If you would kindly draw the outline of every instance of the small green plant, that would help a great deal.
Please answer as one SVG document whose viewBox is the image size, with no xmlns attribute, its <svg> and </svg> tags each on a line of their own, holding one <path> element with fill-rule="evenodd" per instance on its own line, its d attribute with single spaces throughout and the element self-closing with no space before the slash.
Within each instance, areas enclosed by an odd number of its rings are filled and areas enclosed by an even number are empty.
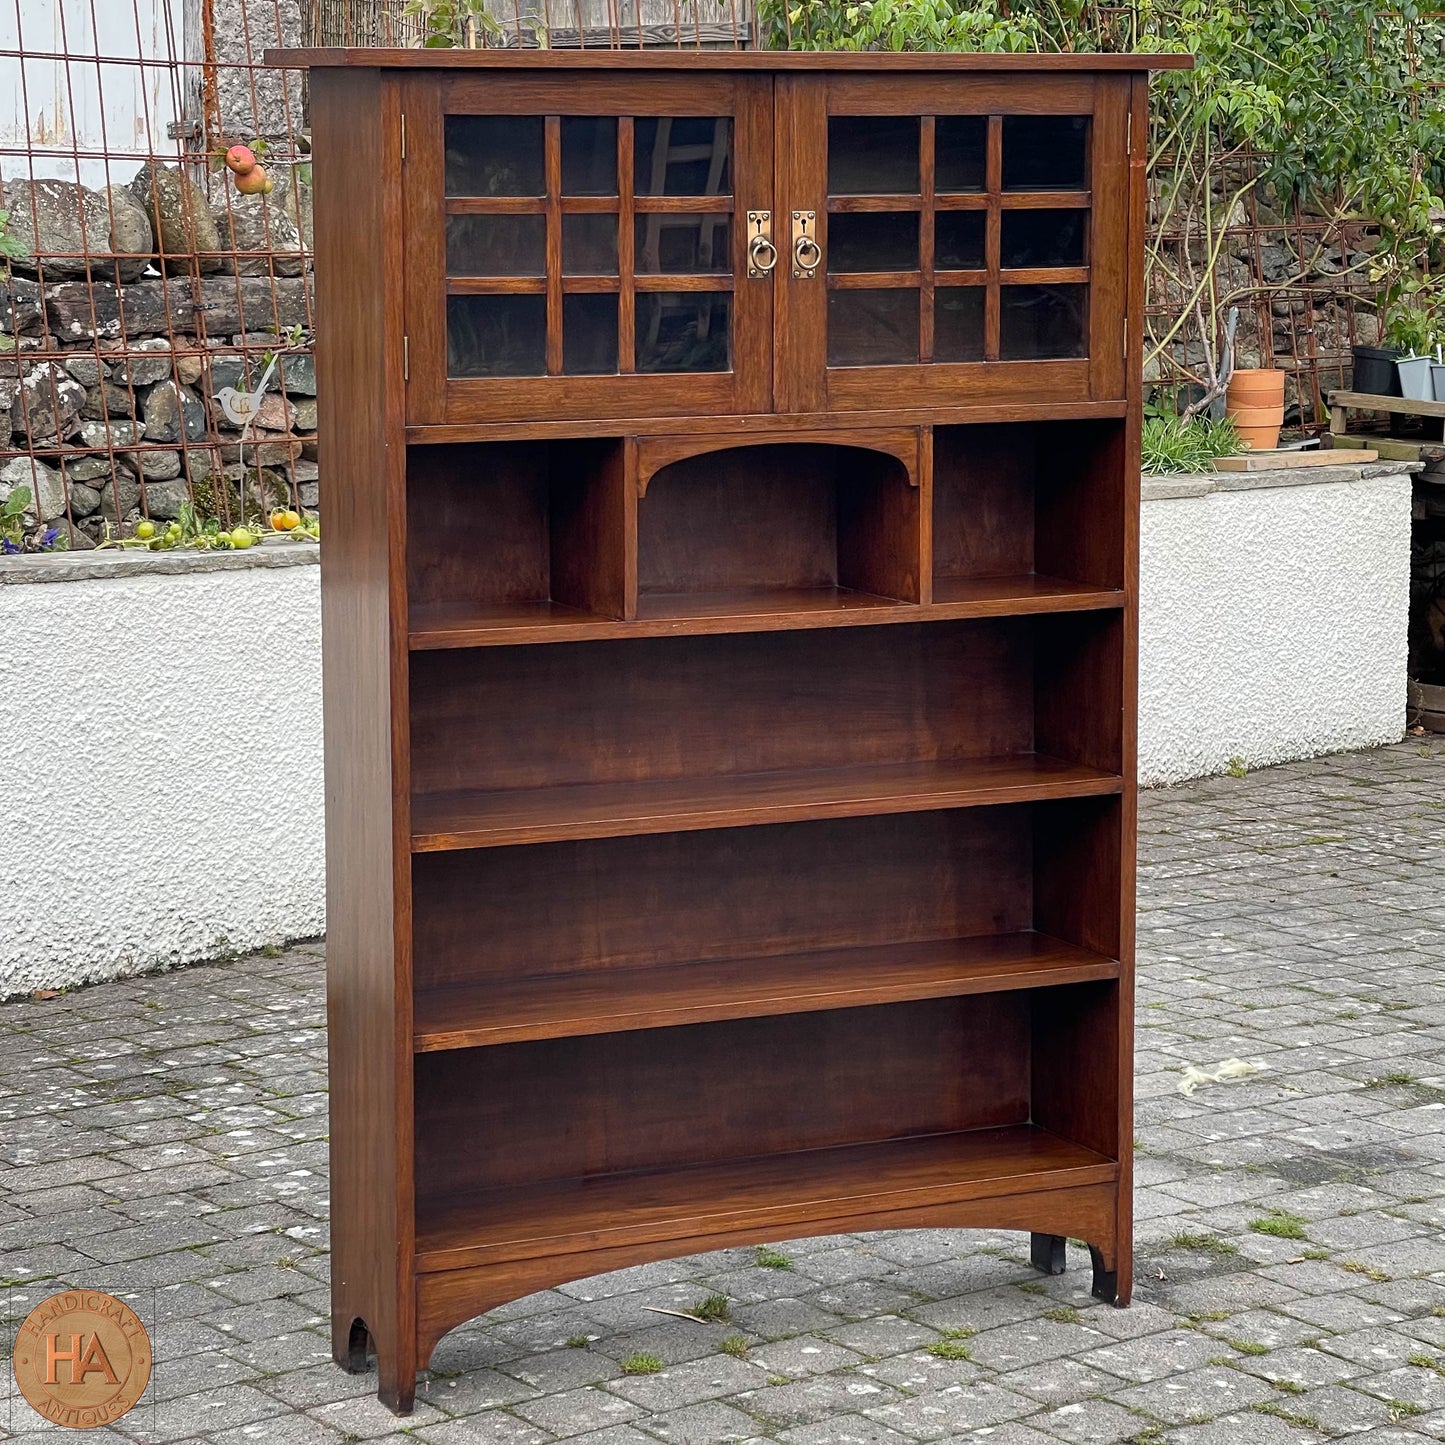
<svg viewBox="0 0 1445 1445">
<path fill-rule="evenodd" d="M 650 1354 L 639 1353 L 624 1358 L 619 1364 L 624 1373 L 630 1375 L 649 1375 L 661 1372 L 663 1368 L 663 1363 L 660 1358 Z"/>
<path fill-rule="evenodd" d="M 793 1270 L 793 1265 L 790 1259 L 784 1254 L 769 1246 L 758 1246 L 755 1252 L 755 1264 L 759 1267 L 776 1270 Z"/>
<path fill-rule="evenodd" d="M 712 1322 L 720 1322 L 729 1320 L 729 1301 L 725 1295 L 716 1293 L 710 1295 L 693 1307 L 691 1313 L 704 1320 Z"/>
<path fill-rule="evenodd" d="M 1270 1353 L 1269 1347 L 1258 1342 L 1238 1339 L 1229 1339 L 1228 1343 L 1237 1351 L 1248 1356 L 1262 1356 Z"/>
<path fill-rule="evenodd" d="M 1039 1295 L 1045 1295 L 1047 1292 L 1044 1286 L 1034 1281 L 1020 1282 L 1017 1287 L 1024 1293 Z"/>
<path fill-rule="evenodd" d="M 1225 770 L 1228 776 L 1236 778 L 1242 778 L 1248 775 L 1248 767 L 1243 757 L 1236 755 L 1229 759 Z"/>
<path fill-rule="evenodd" d="M 1312 1416 L 1299 1412 L 1292 1411 L 1273 1401 L 1259 1402 L 1251 1407 L 1261 1413 L 1267 1414 L 1279 1419 L 1285 1423 L 1300 1428 L 1320 1431 L 1321 1427 L 1318 1421 Z"/>
<path fill-rule="evenodd" d="M 566 1339 L 565 1344 L 567 1348 L 577 1349 L 586 1348 L 590 1342 L 590 1337 L 585 1334 L 574 1334 Z"/>
<path fill-rule="evenodd" d="M 1345 1261 L 1340 1263 L 1339 1268 L 1347 1272 L 1364 1275 L 1373 1282 L 1378 1283 L 1388 1282 L 1392 1277 L 1386 1271 L 1376 1266 L 1370 1265 L 1360 1261 Z"/>
<path fill-rule="evenodd" d="M 1202 1233 L 1180 1232 L 1168 1242 L 1171 1249 L 1201 1252 L 1210 1252 L 1225 1255 L 1232 1255 L 1238 1252 L 1237 1246 L 1230 1240 L 1221 1236 Z"/>
<path fill-rule="evenodd" d="M 1269 1381 L 1273 1388 L 1281 1392 L 1291 1394 L 1302 1394 L 1306 1392 L 1306 1387 L 1296 1381 L 1282 1378 Z"/>
<path fill-rule="evenodd" d="M 14 486 L 0 506 L 0 555 L 15 555 L 27 550 L 24 534 L 24 512 L 32 505 L 33 493 L 28 486 Z M 55 525 L 43 529 L 30 540 L 29 549 L 39 551 L 55 551 L 68 549 L 68 537 Z"/>
<path fill-rule="evenodd" d="M 1365 1083 L 1366 1088 L 1375 1089 L 1387 1087 L 1403 1087 L 1412 1085 L 1418 1082 L 1415 1076 L 1407 1072 L 1401 1071 L 1394 1071 L 1385 1075 L 1368 1079 Z"/>
<path fill-rule="evenodd" d="M 1185 420 L 1175 415 L 1156 414 L 1145 417 L 1142 433 L 1142 469 L 1147 475 L 1208 471 L 1216 458 L 1235 455 L 1243 450 L 1233 423 L 1227 420 L 1216 421 L 1204 418 Z"/>
<path fill-rule="evenodd" d="M 742 1358 L 746 1356 L 749 1346 L 747 1339 L 742 1335 L 736 1334 L 725 1337 L 720 1343 L 719 1347 L 722 1352 L 735 1358 Z"/>
<path fill-rule="evenodd" d="M 1384 344 L 1400 349 L 1412 356 L 1432 356 L 1445 330 L 1445 291 L 1438 278 L 1416 277 L 1412 276 L 1399 282 L 1387 291 L 1383 333 Z"/>
<path fill-rule="evenodd" d="M 1080 1312 L 1072 1306 L 1061 1305 L 1051 1308 L 1044 1312 L 1043 1318 L 1054 1323 L 1063 1324 L 1079 1324 L 1083 1321 Z"/>
<path fill-rule="evenodd" d="M 1417 1417 L 1425 1412 L 1422 1406 L 1400 1399 L 1391 1399 L 1387 1406 L 1390 1417 L 1393 1419 Z"/>
<path fill-rule="evenodd" d="M 942 1338 L 931 1343 L 926 1347 L 927 1353 L 937 1358 L 952 1361 L 972 1361 L 973 1357 L 968 1345 L 956 1338 Z"/>
<path fill-rule="evenodd" d="M 790 1383 L 788 1376 L 778 1374 L 768 1375 L 767 1384 L 774 1387 L 783 1386 Z"/>
<path fill-rule="evenodd" d="M 1301 1217 L 1285 1210 L 1270 1209 L 1267 1216 L 1251 1220 L 1248 1227 L 1255 1233 L 1290 1240 L 1302 1240 L 1307 1238 L 1305 1227 L 1306 1221 Z"/>
<path fill-rule="evenodd" d="M 476 48 L 478 40 L 502 34 L 502 25 L 487 11 L 485 0 L 408 0 L 402 11 L 403 18 L 417 20 L 420 25 L 423 46 L 427 48 Z"/>
</svg>

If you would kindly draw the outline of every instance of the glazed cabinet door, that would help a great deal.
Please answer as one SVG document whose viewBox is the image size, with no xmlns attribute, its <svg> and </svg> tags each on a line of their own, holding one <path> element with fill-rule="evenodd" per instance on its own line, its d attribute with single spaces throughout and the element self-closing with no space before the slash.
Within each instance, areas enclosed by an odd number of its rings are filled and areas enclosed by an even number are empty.
<svg viewBox="0 0 1445 1445">
<path fill-rule="evenodd" d="M 1124 397 L 1129 78 L 1020 74 L 968 76 L 779 76 L 776 83 L 780 274 L 774 391 L 780 411 L 875 408 L 883 397 L 923 406 L 1117 399 Z"/>
<path fill-rule="evenodd" d="M 409 421 L 416 424 L 751 412 L 771 407 L 772 281 L 767 269 L 749 265 L 749 212 L 770 212 L 772 189 L 772 80 L 765 76 L 504 75 L 430 72 L 405 81 L 405 282 Z"/>
</svg>

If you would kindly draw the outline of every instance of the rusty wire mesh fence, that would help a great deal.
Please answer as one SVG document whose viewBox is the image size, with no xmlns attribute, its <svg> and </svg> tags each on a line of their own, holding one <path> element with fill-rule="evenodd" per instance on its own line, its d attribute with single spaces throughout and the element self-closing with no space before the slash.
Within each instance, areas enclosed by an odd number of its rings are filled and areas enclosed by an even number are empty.
<svg viewBox="0 0 1445 1445">
<path fill-rule="evenodd" d="M 303 74 L 265 68 L 262 52 L 273 46 L 418 44 L 420 33 L 401 0 L 0 0 L 0 244 L 5 270 L 0 320 L 0 507 L 18 485 L 32 491 L 19 542 L 0 534 L 0 549 L 66 544 L 80 548 L 188 513 L 232 524 L 283 508 L 312 513 L 319 501 L 311 259 L 310 165 Z M 1324 393 L 1349 381 L 1351 344 L 1378 338 L 1367 224 L 1290 207 L 1279 215 L 1254 193 L 1228 225 L 1220 266 L 1224 292 L 1241 308 L 1240 363 L 1284 365 L 1303 424 L 1322 422 Z M 760 43 L 753 0 L 501 0 L 506 18 L 459 36 L 466 43 L 516 46 L 742 46 Z M 1186 337 L 1163 346 L 1149 378 L 1168 387 L 1197 381 L 1201 361 Z M 1151 284 L 1149 331 L 1163 337 L 1179 305 L 1166 277 Z M 239 175 L 222 162 L 230 145 L 252 151 L 257 167 Z M 1189 237 L 1160 238 L 1185 255 Z"/>
</svg>

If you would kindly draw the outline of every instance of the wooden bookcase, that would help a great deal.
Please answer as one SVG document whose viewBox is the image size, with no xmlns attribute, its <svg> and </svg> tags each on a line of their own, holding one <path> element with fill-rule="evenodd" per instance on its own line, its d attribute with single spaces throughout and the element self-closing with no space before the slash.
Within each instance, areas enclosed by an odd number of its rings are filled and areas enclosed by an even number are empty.
<svg viewBox="0 0 1445 1445">
<path fill-rule="evenodd" d="M 1181 58 L 331 50 L 275 55 L 311 68 L 322 424 L 334 1350 L 349 1370 L 378 1357 L 381 1398 L 404 1412 L 438 1338 L 465 1319 L 543 1286 L 660 1257 L 824 1231 L 982 1225 L 1030 1231 L 1035 1264 L 1061 1270 L 1066 1235 L 1090 1242 L 1096 1295 L 1124 1305 L 1130 1296 L 1137 473 L 1146 70 Z"/>
</svg>

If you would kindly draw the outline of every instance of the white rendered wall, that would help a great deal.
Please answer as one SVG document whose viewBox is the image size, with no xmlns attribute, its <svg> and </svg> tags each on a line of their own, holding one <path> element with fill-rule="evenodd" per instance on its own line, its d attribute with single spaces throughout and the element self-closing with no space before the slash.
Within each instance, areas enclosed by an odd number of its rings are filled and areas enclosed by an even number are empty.
<svg viewBox="0 0 1445 1445">
<path fill-rule="evenodd" d="M 323 788 L 318 581 L 315 553 L 285 546 L 204 559 L 106 554 L 0 562 L 0 760 L 5 825 L 0 855 L 0 996 L 141 972 L 322 933 L 324 926 Z M 1220 771 L 1236 756 L 1252 767 L 1400 738 L 1405 708 L 1409 477 L 1330 468 L 1349 479 L 1261 487 L 1255 478 L 1148 481 L 1141 524 L 1140 782 L 1160 784 Z M 77 579 L 4 585 L 27 574 Z"/>
<path fill-rule="evenodd" d="M 1224 771 L 1234 757 L 1250 768 L 1398 740 L 1405 726 L 1410 513 L 1410 476 L 1378 466 L 1322 468 L 1316 481 L 1307 472 L 1145 480 L 1141 527 L 1139 732 L 1139 781 L 1148 784 L 1170 783 Z"/>
<path fill-rule="evenodd" d="M 324 930 L 323 806 L 318 574 L 312 565 L 257 566 L 0 586 L 0 801 L 4 819 L 0 861 L 0 996 L 124 975 L 318 934 Z M 101 557 L 3 562 L 104 570 Z"/>
</svg>

